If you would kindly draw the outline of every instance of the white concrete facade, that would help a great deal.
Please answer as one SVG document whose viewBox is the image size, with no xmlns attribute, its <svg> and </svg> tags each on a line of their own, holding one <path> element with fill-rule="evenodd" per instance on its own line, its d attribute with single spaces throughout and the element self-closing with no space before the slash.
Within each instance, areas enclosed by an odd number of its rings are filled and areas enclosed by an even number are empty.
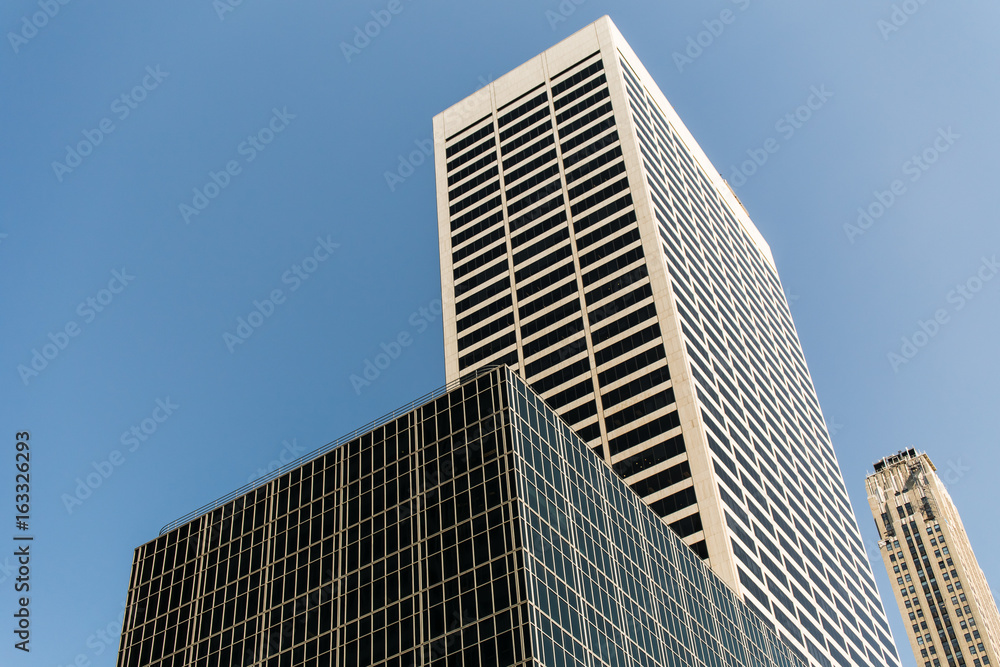
<svg viewBox="0 0 1000 667">
<path fill-rule="evenodd" d="M 769 248 L 745 211 L 610 20 L 605 16 L 433 118 L 443 298 L 447 380 L 496 362 L 512 365 L 692 548 L 813 665 L 899 665 L 896 649 Z"/>
</svg>

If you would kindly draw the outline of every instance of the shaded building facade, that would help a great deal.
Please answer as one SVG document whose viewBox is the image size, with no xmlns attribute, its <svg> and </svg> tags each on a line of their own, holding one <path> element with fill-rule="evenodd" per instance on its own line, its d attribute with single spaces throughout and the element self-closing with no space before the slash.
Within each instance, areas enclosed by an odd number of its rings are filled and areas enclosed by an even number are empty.
<svg viewBox="0 0 1000 667">
<path fill-rule="evenodd" d="M 880 537 L 879 547 L 890 581 L 895 582 L 894 593 L 918 665 L 933 667 L 964 665 L 975 667 L 1000 664 L 1000 614 L 985 576 L 978 563 L 956 507 L 928 455 L 911 448 L 880 460 L 866 480 L 868 500 Z"/>
<path fill-rule="evenodd" d="M 383 423 L 352 434 L 253 489 L 241 489 L 200 514 L 180 519 L 135 552 L 118 664 L 122 667 L 265 665 L 269 666 L 554 665 L 731 665 L 735 667 L 799 667 L 803 664 L 753 612 L 508 368 L 496 368 L 452 384 L 418 405 L 408 406 Z"/>
<path fill-rule="evenodd" d="M 605 16 L 433 118 L 446 368 L 448 380 L 489 364 L 509 363 L 631 488 L 810 664 L 881 667 L 900 664 L 884 610 L 770 250 L 731 189 L 719 175 L 611 21 Z"/>
</svg>

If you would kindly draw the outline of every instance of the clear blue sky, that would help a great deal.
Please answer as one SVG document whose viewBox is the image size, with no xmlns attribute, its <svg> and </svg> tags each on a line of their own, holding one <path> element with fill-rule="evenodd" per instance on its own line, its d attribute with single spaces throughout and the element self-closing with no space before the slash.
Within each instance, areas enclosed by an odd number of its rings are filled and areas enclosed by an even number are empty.
<svg viewBox="0 0 1000 667">
<path fill-rule="evenodd" d="M 525 2 L 272 2 L 104 3 L 9 0 L 1 9 L 0 79 L 3 141 L 0 168 L 0 420 L 0 497 L 7 499 L 1 542 L 12 545 L 15 432 L 31 432 L 32 652 L 27 657 L 12 649 L 13 580 L 0 568 L 2 663 L 65 666 L 81 655 L 97 666 L 112 666 L 133 548 L 155 537 L 162 525 L 240 486 L 289 451 L 309 451 L 443 384 L 443 360 L 433 167 L 421 156 L 433 115 L 605 13 L 610 14 L 719 170 L 728 178 L 771 138 L 778 149 L 736 190 L 773 250 L 871 557 L 878 557 L 862 482 L 873 461 L 907 446 L 926 450 L 944 472 L 978 552 L 998 553 L 996 469 L 1000 468 L 997 341 L 1000 277 L 976 283 L 1000 249 L 995 198 L 1000 142 L 996 2 L 915 2 L 893 21 L 893 3 L 850 0 L 827 6 L 747 0 L 699 3 Z M 414 340 L 370 386 L 353 387 L 350 378 L 403 331 Z M 807 101 L 814 86 L 833 94 L 796 127 L 781 120 Z M 345 50 L 374 13 L 386 23 L 371 40 Z M 65 501 L 100 470 L 111 473 L 79 504 Z M 906 664 L 913 665 L 895 608 L 888 609 Z M 994 590 L 1000 592 L 1000 564 L 981 560 Z M 900 349 L 935 314 L 919 347 Z M 859 206 L 879 215 L 854 232 Z M 885 570 L 876 559 L 875 573 L 892 606 Z M 110 624 L 115 645 L 107 650 L 98 632 Z M 893 369 L 888 353 L 913 356 Z M 390 188 L 385 172 L 406 176 Z M 968 283 L 970 300 L 951 292 Z"/>
</svg>

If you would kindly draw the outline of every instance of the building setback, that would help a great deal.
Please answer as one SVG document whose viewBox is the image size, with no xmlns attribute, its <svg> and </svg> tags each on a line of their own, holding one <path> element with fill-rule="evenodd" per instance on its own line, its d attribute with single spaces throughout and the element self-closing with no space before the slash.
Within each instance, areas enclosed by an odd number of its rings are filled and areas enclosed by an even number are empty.
<svg viewBox="0 0 1000 667">
<path fill-rule="evenodd" d="M 135 552 L 118 667 L 293 665 L 300 666 L 522 665 L 802 667 L 790 649 L 602 462 L 541 399 L 507 368 L 499 367 L 451 385 L 418 406 L 404 408 L 383 424 L 352 434 L 254 489 L 237 492 L 199 516 L 182 518 Z"/>
<path fill-rule="evenodd" d="M 880 537 L 879 547 L 890 581 L 896 581 L 895 596 L 917 663 L 926 667 L 965 665 L 972 667 L 1000 664 L 1000 615 L 985 576 L 980 568 L 957 510 L 928 455 L 910 449 L 880 460 L 866 480 L 868 500 Z"/>
<path fill-rule="evenodd" d="M 699 556 L 812 665 L 898 666 L 899 662 L 885 613 L 770 251 L 734 194 L 709 161 L 611 21 L 605 16 L 433 118 L 447 374 L 449 381 L 489 364 L 509 363 Z"/>
</svg>

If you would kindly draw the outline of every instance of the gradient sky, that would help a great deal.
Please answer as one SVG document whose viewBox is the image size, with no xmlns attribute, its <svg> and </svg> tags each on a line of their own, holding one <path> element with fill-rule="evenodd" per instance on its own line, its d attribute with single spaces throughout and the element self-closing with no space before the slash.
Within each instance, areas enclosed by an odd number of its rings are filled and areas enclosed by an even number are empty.
<svg viewBox="0 0 1000 667">
<path fill-rule="evenodd" d="M 914 664 L 881 562 L 863 482 L 874 461 L 905 447 L 927 450 L 945 477 L 978 553 L 998 554 L 996 470 L 1000 469 L 997 344 L 1000 279 L 981 281 L 1000 251 L 995 197 L 1000 141 L 996 2 L 924 2 L 894 3 L 851 0 L 830 4 L 717 0 L 701 3 L 565 1 L 282 3 L 259 0 L 152 3 L 10 0 L 0 7 L 2 144 L 0 167 L 0 446 L 0 491 L 8 515 L 0 540 L 12 546 L 15 432 L 31 432 L 32 653 L 12 649 L 13 580 L 10 557 L 0 556 L 0 662 L 51 667 L 68 665 L 81 656 L 95 666 L 113 666 L 133 549 L 156 537 L 161 526 L 239 487 L 273 463 L 306 453 L 432 390 L 444 383 L 438 252 L 432 160 L 424 157 L 434 115 L 602 15 L 610 15 L 713 162 L 734 188 L 772 248 L 904 662 Z M 409 332 L 414 342 L 368 386 L 351 385 L 381 344 Z M 781 122 L 808 99 L 814 86 L 833 94 L 796 128 Z M 270 314 L 237 345 L 238 319 L 249 317 L 257 302 Z M 757 170 L 741 166 L 771 138 L 778 147 Z M 102 468 L 108 475 L 78 503 L 77 484 Z M 374 38 L 352 44 L 373 13 L 385 22 Z M 1000 562 L 980 559 L 994 591 L 1000 591 Z M 858 227 L 859 207 L 874 215 Z M 262 303 L 281 289 L 279 305 Z"/>
</svg>

